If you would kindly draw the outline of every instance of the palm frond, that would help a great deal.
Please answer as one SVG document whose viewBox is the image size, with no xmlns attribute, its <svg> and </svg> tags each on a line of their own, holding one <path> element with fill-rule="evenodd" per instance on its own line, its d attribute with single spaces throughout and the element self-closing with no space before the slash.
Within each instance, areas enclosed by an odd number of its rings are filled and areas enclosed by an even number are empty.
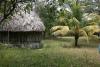
<svg viewBox="0 0 100 67">
<path fill-rule="evenodd" d="M 85 30 L 80 29 L 80 33 L 79 31 L 80 36 L 85 36 L 86 38 L 87 44 L 89 44 L 89 37 Z"/>
</svg>

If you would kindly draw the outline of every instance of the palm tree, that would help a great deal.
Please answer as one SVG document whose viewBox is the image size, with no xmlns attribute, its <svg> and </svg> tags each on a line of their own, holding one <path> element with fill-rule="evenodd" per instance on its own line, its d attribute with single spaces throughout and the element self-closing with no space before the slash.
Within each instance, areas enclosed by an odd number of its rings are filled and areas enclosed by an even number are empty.
<svg viewBox="0 0 100 67">
<path fill-rule="evenodd" d="M 72 23 L 72 28 L 71 32 L 72 30 L 71 35 L 72 33 L 75 39 L 75 45 L 74 43 L 75 47 L 79 47 L 78 42 L 78 41 L 81 36 L 85 36 L 87 40 L 87 43 L 89 43 L 88 39 L 88 35 L 86 31 L 80 26 L 82 24 L 74 17 L 71 19 L 72 21 L 71 25 Z"/>
<path fill-rule="evenodd" d="M 63 17 L 61 15 L 61 18 L 64 18 L 62 19 L 67 18 L 68 22 L 67 20 L 67 24 L 73 31 L 73 32 L 75 39 L 75 47 L 76 47 L 80 46 L 78 45 L 78 41 L 81 33 L 82 31 L 86 37 L 87 35 L 85 31 L 81 29 L 81 26 L 82 22 L 81 24 L 82 20 L 82 14 L 83 14 L 81 10 L 81 6 L 80 5 L 79 0 L 72 0 L 71 2 L 70 0 L 71 10 L 72 10 L 70 14 L 70 16 L 71 17 L 66 17 L 64 14 Z M 66 22 L 66 20 L 61 20 L 63 21 L 59 21 L 61 22 L 64 21 L 62 22 Z M 65 14 L 68 16 L 69 13 L 70 12 L 65 12 L 68 13 L 68 14 Z M 58 20 L 60 20 L 59 17 Z"/>
<path fill-rule="evenodd" d="M 79 5 L 78 1 L 79 0 L 75 1 L 72 3 L 72 8 L 71 6 L 72 11 L 73 15 L 72 13 L 72 18 L 71 18 L 74 30 L 72 31 L 74 31 L 75 43 L 75 47 L 76 47 L 80 46 L 78 44 L 78 42 L 81 32 L 79 32 L 82 30 L 82 32 L 84 32 L 84 35 L 87 36 L 86 32 L 83 30 L 81 28 L 81 26 L 82 22 L 81 24 L 82 20 L 82 14 L 80 4 Z"/>
</svg>

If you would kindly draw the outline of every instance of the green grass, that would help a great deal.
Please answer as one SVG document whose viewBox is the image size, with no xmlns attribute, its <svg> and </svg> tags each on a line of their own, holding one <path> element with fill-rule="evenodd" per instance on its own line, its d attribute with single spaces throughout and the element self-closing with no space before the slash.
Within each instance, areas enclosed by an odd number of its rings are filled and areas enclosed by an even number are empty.
<svg viewBox="0 0 100 67">
<path fill-rule="evenodd" d="M 97 51 L 98 41 L 96 40 L 90 39 L 90 43 L 88 44 L 87 44 L 85 39 L 84 38 L 80 38 L 79 42 L 80 48 L 74 48 L 73 46 L 74 42 L 74 38 L 70 37 L 66 37 L 68 38 L 63 38 L 48 40 L 43 40 L 44 47 L 41 49 L 29 49 L 13 48 L 7 48 L 3 46 L 0 46 L 0 67 L 100 67 L 100 56 L 98 50 Z"/>
</svg>

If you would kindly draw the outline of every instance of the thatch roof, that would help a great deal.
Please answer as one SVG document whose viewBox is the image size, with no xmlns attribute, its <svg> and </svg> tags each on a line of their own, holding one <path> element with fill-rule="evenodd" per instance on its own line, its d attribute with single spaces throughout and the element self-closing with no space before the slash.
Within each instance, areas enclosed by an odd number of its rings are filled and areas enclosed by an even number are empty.
<svg viewBox="0 0 100 67">
<path fill-rule="evenodd" d="M 3 23 L 0 27 L 0 31 L 44 31 L 45 29 L 45 27 L 43 23 L 36 12 L 34 6 L 32 11 L 30 11 L 30 13 L 25 12 L 27 13 L 25 13 L 24 9 L 20 10 L 20 8 L 17 13 L 10 17 L 12 18 L 10 19 L 5 22 L 3 22 Z M 20 4 L 20 5 L 22 9 L 25 5 Z"/>
</svg>

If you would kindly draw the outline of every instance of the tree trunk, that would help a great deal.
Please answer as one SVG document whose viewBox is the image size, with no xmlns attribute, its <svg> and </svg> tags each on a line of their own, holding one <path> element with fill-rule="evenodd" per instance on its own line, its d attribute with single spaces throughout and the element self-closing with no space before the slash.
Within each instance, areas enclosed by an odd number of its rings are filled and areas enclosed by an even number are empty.
<svg viewBox="0 0 100 67">
<path fill-rule="evenodd" d="M 76 47 L 80 46 L 78 44 L 79 34 L 77 32 L 75 35 L 75 47 Z"/>
</svg>

